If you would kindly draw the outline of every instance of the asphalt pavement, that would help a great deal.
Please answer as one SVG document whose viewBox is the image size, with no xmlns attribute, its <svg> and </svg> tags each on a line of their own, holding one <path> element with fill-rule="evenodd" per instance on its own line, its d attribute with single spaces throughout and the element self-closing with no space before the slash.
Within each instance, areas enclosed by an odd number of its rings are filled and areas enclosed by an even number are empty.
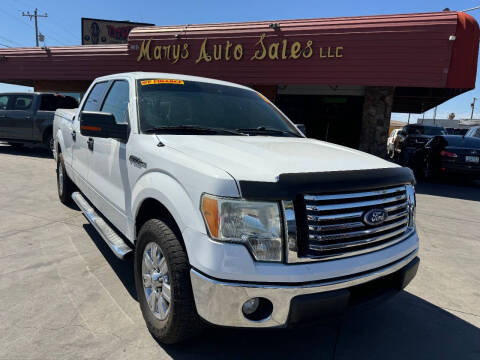
<svg viewBox="0 0 480 360">
<path fill-rule="evenodd" d="M 39 148 L 16 149 L 0 144 L 0 359 L 10 360 L 45 359 L 199 359 L 304 358 L 317 359 L 480 359 L 480 184 L 465 183 L 445 184 L 419 183 L 417 189 L 417 225 L 421 243 L 419 272 L 411 284 L 393 299 L 375 306 L 352 309 L 338 322 L 316 326 L 282 330 L 249 330 L 209 328 L 199 337 L 184 344 L 173 346 L 159 345 L 146 329 L 136 298 L 133 279 L 133 265 L 131 261 L 121 261 L 116 258 L 75 206 L 67 207 L 60 203 L 57 196 L 54 161 L 48 152 Z"/>
</svg>

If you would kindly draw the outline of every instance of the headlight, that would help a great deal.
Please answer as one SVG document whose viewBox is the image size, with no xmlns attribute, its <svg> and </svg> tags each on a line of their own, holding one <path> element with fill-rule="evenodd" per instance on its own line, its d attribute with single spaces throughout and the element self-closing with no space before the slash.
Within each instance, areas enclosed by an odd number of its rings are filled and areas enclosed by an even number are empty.
<svg viewBox="0 0 480 360">
<path fill-rule="evenodd" d="M 415 223 L 416 201 L 415 190 L 414 186 L 409 184 L 410 185 L 406 185 L 407 205 L 409 219 L 408 223 L 408 227 L 410 228 L 414 228 L 415 227 Z"/>
<path fill-rule="evenodd" d="M 246 245 L 256 260 L 261 261 L 282 261 L 282 231 L 280 215 L 279 204 L 274 202 L 265 202 L 249 201 L 217 197 L 207 194 L 203 194 L 201 202 L 201 211 L 208 229 L 210 235 L 212 239 L 219 241 L 238 243 Z"/>
</svg>

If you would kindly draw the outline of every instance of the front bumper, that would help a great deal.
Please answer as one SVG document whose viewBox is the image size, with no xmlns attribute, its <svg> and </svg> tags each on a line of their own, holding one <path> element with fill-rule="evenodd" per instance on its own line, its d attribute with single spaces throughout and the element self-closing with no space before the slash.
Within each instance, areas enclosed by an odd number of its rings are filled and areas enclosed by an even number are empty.
<svg viewBox="0 0 480 360">
<path fill-rule="evenodd" d="M 220 281 L 208 277 L 193 269 L 191 271 L 191 279 L 197 311 L 202 318 L 208 322 L 216 325 L 238 327 L 283 327 L 292 324 L 317 320 L 343 312 L 347 306 L 394 291 L 398 291 L 404 288 L 414 277 L 418 268 L 419 260 L 417 256 L 417 249 L 406 256 L 386 266 L 367 272 L 345 277 L 312 283 L 291 285 L 287 284 L 262 284 Z M 273 310 L 270 315 L 259 321 L 248 320 L 242 313 L 242 305 L 248 300 L 255 297 L 266 298 L 273 306 Z"/>
</svg>

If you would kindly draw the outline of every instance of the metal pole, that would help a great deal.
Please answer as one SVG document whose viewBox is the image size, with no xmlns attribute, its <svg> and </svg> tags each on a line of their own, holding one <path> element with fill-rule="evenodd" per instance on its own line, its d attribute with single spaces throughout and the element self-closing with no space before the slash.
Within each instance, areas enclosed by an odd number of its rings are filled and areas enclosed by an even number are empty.
<svg viewBox="0 0 480 360">
<path fill-rule="evenodd" d="M 37 18 L 38 14 L 38 10 L 36 7 L 34 11 L 35 25 L 36 41 L 36 47 L 40 46 L 39 45 L 38 36 L 38 23 Z"/>
<path fill-rule="evenodd" d="M 474 96 L 473 101 L 471 105 L 472 110 L 471 111 L 471 115 L 470 119 L 473 119 L 474 110 L 475 104 L 475 102 L 477 98 L 475 98 Z"/>
<path fill-rule="evenodd" d="M 409 112 L 408 117 L 408 124 L 410 124 L 410 115 L 411 115 Z"/>
<path fill-rule="evenodd" d="M 437 107 L 434 108 L 434 113 L 433 117 L 434 125 L 436 125 L 436 117 Z"/>
<path fill-rule="evenodd" d="M 31 21 L 33 17 L 35 21 L 35 37 L 36 47 L 40 46 L 39 45 L 39 41 L 38 22 L 38 17 L 48 17 L 48 14 L 46 13 L 42 15 L 40 15 L 38 14 L 38 10 L 36 7 L 33 14 L 26 12 L 28 13 L 22 12 L 22 16 L 26 16 L 30 18 Z"/>
</svg>

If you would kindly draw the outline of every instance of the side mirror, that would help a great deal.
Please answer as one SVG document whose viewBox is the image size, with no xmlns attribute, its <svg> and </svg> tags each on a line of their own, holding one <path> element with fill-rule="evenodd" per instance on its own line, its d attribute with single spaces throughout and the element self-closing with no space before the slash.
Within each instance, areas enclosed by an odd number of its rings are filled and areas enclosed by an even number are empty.
<svg viewBox="0 0 480 360">
<path fill-rule="evenodd" d="M 298 130 L 302 132 L 302 134 L 306 135 L 306 128 L 304 124 L 295 124 Z"/>
<path fill-rule="evenodd" d="M 80 114 L 80 131 L 83 136 L 91 137 L 119 139 L 125 141 L 128 139 L 129 129 L 129 124 L 117 124 L 113 114 L 109 113 L 90 111 L 82 111 Z"/>
</svg>

